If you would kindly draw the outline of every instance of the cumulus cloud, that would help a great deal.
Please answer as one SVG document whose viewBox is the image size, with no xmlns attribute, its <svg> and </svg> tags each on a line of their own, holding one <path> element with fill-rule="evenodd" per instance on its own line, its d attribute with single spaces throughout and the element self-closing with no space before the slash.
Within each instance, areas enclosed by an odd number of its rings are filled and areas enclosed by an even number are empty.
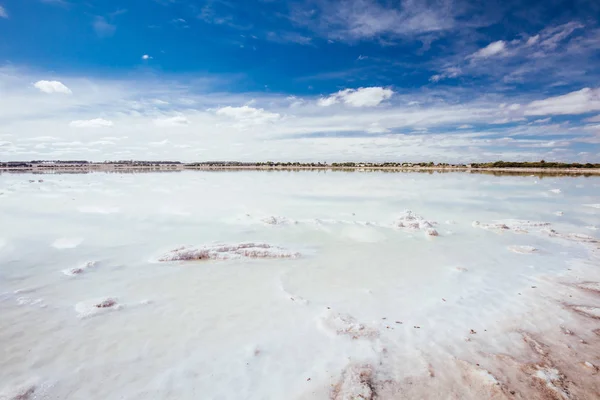
<svg viewBox="0 0 600 400">
<path fill-rule="evenodd" d="M 328 97 L 323 97 L 318 100 L 317 104 L 322 107 L 327 107 L 338 103 L 339 101 L 337 95 L 332 95 Z"/>
<path fill-rule="evenodd" d="M 144 60 L 148 60 L 153 58 L 150 55 L 146 54 L 145 54 L 141 57 Z"/>
<path fill-rule="evenodd" d="M 353 107 L 375 107 L 385 100 L 390 99 L 394 93 L 391 89 L 380 87 L 365 87 L 367 88 L 351 89 L 342 90 L 327 97 L 321 98 L 318 100 L 317 104 L 322 107 L 327 107 L 340 102 Z"/>
<path fill-rule="evenodd" d="M 5 8 L 4 7 L 0 5 L 0 18 L 3 18 L 7 19 L 9 17 L 7 12 Z"/>
<path fill-rule="evenodd" d="M 559 96 L 552 97 L 542 100 L 534 101 L 528 104 L 524 115 L 538 116 L 539 115 L 573 115 L 586 113 L 596 111 L 600 111 L 600 88 L 593 89 L 589 88 L 583 88 L 583 89 Z"/>
<path fill-rule="evenodd" d="M 42 92 L 50 94 L 53 93 L 72 94 L 71 90 L 65 85 L 59 81 L 54 81 L 40 80 L 33 85 Z"/>
<path fill-rule="evenodd" d="M 110 127 L 114 125 L 112 121 L 101 118 L 95 118 L 97 119 L 83 120 L 77 120 L 71 121 L 69 125 L 76 128 L 95 128 Z"/>
<path fill-rule="evenodd" d="M 501 40 L 491 43 L 485 47 L 477 51 L 470 56 L 471 59 L 489 58 L 489 57 L 501 55 L 506 52 L 506 42 Z"/>
<path fill-rule="evenodd" d="M 7 160 L 24 159 L 88 158 L 92 160 L 141 158 L 150 159 L 178 159 L 185 161 L 204 159 L 277 160 L 342 160 L 373 161 L 395 159 L 414 161 L 433 159 L 442 162 L 463 160 L 466 155 L 474 161 L 483 159 L 552 158 L 542 143 L 551 135 L 556 135 L 555 144 L 567 137 L 570 144 L 562 146 L 564 159 L 575 161 L 584 141 L 593 155 L 600 151 L 595 139 L 600 125 L 588 126 L 577 116 L 568 118 L 569 124 L 545 124 L 522 121 L 526 111 L 541 113 L 542 102 L 556 101 L 527 94 L 497 92 L 481 94 L 478 89 L 448 87 L 419 89 L 409 88 L 379 96 L 375 100 L 355 99 L 370 93 L 363 88 L 337 92 L 329 96 L 338 106 L 318 107 L 316 97 L 289 97 L 285 94 L 263 93 L 223 93 L 216 89 L 195 91 L 183 81 L 178 83 L 140 80 L 105 80 L 98 78 L 59 77 L 77 94 L 57 101 L 51 96 L 42 96 L 31 90 L 32 75 L 15 76 L 15 72 L 0 69 L 0 85 L 4 89 L 0 101 L 0 120 L 7 121 L 0 131 L 0 140 L 12 142 L 0 148 L 0 158 Z M 114 121 L 114 127 L 96 130 L 101 137 L 93 137 L 95 142 L 80 144 L 82 128 L 106 124 L 90 122 L 90 114 Z M 177 143 L 165 142 L 165 126 L 184 126 L 170 129 L 176 135 Z M 381 97 L 387 97 L 386 106 L 370 107 L 365 105 L 381 104 Z M 184 127 L 188 118 L 194 129 Z M 68 121 L 73 121 L 71 129 L 64 129 Z M 580 113 L 581 107 L 568 111 Z M 106 138 L 104 132 L 110 132 L 111 138 Z M 536 136 L 537 144 L 529 140 Z"/>
<path fill-rule="evenodd" d="M 158 118 L 153 121 L 156 126 L 165 127 L 178 127 L 190 125 L 190 121 L 183 115 L 177 115 L 172 117 Z"/>
<path fill-rule="evenodd" d="M 262 108 L 256 108 L 245 105 L 240 107 L 234 107 L 228 106 L 219 108 L 215 112 L 216 115 L 221 116 L 245 123 L 256 124 L 261 124 L 271 122 L 278 120 L 281 116 L 280 114 L 267 111 Z"/>
</svg>

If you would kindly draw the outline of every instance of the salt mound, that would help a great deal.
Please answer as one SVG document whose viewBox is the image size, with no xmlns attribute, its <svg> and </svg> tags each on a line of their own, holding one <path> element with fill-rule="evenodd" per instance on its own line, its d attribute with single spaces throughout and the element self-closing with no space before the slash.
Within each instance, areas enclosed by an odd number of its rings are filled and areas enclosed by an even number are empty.
<svg viewBox="0 0 600 400">
<path fill-rule="evenodd" d="M 80 302 L 76 304 L 75 309 L 81 319 L 82 318 L 94 316 L 121 309 L 123 307 L 117 302 L 116 298 L 107 297 L 105 298 L 97 299 Z"/>
<path fill-rule="evenodd" d="M 506 230 L 510 229 L 506 224 L 502 223 L 494 223 L 490 224 L 482 223 L 478 221 L 473 221 L 472 226 L 474 227 L 478 227 L 484 229 Z"/>
<path fill-rule="evenodd" d="M 585 234 L 575 233 L 568 233 L 570 234 L 566 234 L 566 237 L 571 240 L 578 241 L 594 243 L 599 242 L 597 241 L 599 240 L 594 237 Z"/>
<path fill-rule="evenodd" d="M 83 241 L 83 239 L 79 238 L 59 238 L 53 242 L 51 246 L 57 249 L 70 249 L 75 248 L 80 245 Z"/>
<path fill-rule="evenodd" d="M 427 220 L 409 210 L 407 210 L 395 221 L 394 226 L 398 228 L 402 228 L 414 230 L 424 230 L 428 236 L 439 236 L 438 232 L 434 229 L 433 230 L 434 225 L 437 225 L 437 222 Z"/>
<path fill-rule="evenodd" d="M 429 221 L 418 215 L 407 209 L 397 220 L 394 225 L 400 228 L 420 229 L 424 229 L 431 228 L 438 223 L 437 222 Z"/>
<path fill-rule="evenodd" d="M 270 217 L 265 217 L 260 220 L 265 224 L 270 225 L 284 225 L 297 224 L 297 222 L 286 217 L 274 216 L 268 216 Z"/>
<path fill-rule="evenodd" d="M 373 380 L 374 371 L 372 366 L 368 364 L 361 365 L 357 364 L 354 364 L 349 366 L 345 369 L 339 382 L 334 387 L 331 394 L 331 400 L 371 400 L 376 398 Z"/>
<path fill-rule="evenodd" d="M 509 246 L 508 249 L 513 252 L 521 254 L 530 254 L 538 251 L 539 250 L 534 247 L 530 246 L 515 245 L 513 246 Z"/>
<path fill-rule="evenodd" d="M 564 234 L 560 233 L 553 229 L 546 229 L 541 231 L 551 237 L 556 237 L 568 240 L 581 242 L 588 243 L 597 243 L 600 241 L 594 237 L 585 234 L 577 233 L 572 233 Z"/>
<path fill-rule="evenodd" d="M 249 258 L 295 258 L 300 256 L 300 253 L 290 251 L 282 248 L 263 243 L 242 243 L 233 245 L 225 245 L 221 244 L 200 246 L 201 247 L 185 246 L 173 250 L 159 258 L 158 261 L 162 262 L 177 261 L 212 260 L 219 260 Z"/>
<path fill-rule="evenodd" d="M 358 322 L 355 318 L 347 314 L 335 313 L 329 310 L 321 317 L 322 326 L 328 331 L 334 333 L 337 335 L 346 335 L 352 337 L 352 339 L 364 338 L 369 339 L 373 339 L 379 337 L 379 332 L 375 329 Z"/>
<path fill-rule="evenodd" d="M 66 269 L 62 271 L 65 275 L 69 276 L 73 276 L 78 275 L 84 272 L 88 269 L 93 267 L 97 265 L 97 261 L 90 261 L 79 267 L 72 268 L 70 269 Z"/>
<path fill-rule="evenodd" d="M 478 221 L 473 222 L 473 227 L 477 227 L 488 230 L 499 230 L 497 231 L 509 230 L 515 233 L 528 233 L 526 228 L 543 227 L 551 225 L 550 223 L 546 222 L 525 220 L 513 219 L 506 219 L 504 220 L 496 220 L 491 223 L 482 223 Z"/>
</svg>

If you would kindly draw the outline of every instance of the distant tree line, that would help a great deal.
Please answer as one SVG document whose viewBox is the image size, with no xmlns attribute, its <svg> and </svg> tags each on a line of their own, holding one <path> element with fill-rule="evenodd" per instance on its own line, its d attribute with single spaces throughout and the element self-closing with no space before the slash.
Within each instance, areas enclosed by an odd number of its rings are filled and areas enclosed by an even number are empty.
<svg viewBox="0 0 600 400">
<path fill-rule="evenodd" d="M 94 162 L 83 160 L 34 160 L 32 161 L 18 161 L 0 162 L 0 168 L 33 168 L 38 169 L 71 168 L 75 167 L 92 169 L 107 165 L 114 167 L 157 167 L 180 166 L 185 168 L 222 167 L 245 167 L 268 168 L 412 168 L 416 167 L 433 168 L 467 168 L 476 169 L 499 168 L 507 169 L 514 168 L 574 169 L 600 169 L 600 163 L 570 163 L 538 161 L 534 162 L 512 162 L 500 161 L 484 163 L 460 164 L 425 162 L 381 162 L 377 163 L 367 162 L 336 162 L 332 163 L 322 162 L 276 162 L 270 161 L 262 162 L 216 161 L 185 163 L 178 161 L 159 161 L 127 160 Z"/>
<path fill-rule="evenodd" d="M 471 164 L 471 168 L 543 168 L 566 169 L 591 169 L 600 168 L 600 164 L 596 163 L 584 163 L 586 164 L 577 163 L 546 162 L 544 159 L 538 162 L 512 162 L 498 161 L 490 163 L 475 163 Z"/>
</svg>

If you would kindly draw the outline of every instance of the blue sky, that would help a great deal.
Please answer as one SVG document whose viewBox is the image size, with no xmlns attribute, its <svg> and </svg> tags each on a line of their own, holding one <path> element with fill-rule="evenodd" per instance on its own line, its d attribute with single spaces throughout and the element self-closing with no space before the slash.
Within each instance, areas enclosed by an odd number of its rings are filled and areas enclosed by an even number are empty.
<svg viewBox="0 0 600 400">
<path fill-rule="evenodd" d="M 67 159 L 291 160 L 436 161 L 531 160 L 600 161 L 600 2 L 591 0 L 564 1 L 356 0 L 244 0 L 0 0 L 0 160 Z"/>
</svg>

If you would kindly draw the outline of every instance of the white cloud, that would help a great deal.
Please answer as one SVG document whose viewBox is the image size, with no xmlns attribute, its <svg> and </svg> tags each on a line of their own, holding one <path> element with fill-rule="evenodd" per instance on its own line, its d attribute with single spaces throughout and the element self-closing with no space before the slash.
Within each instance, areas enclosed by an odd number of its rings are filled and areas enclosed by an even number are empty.
<svg viewBox="0 0 600 400">
<path fill-rule="evenodd" d="M 54 93 L 71 94 L 73 92 L 69 88 L 59 81 L 52 81 L 40 80 L 34 84 L 34 87 L 45 93 L 49 94 Z"/>
<path fill-rule="evenodd" d="M 573 22 L 566 23 L 555 27 L 550 27 L 545 29 L 540 33 L 541 39 L 538 45 L 546 50 L 552 50 L 556 48 L 561 42 L 572 34 L 575 30 L 580 29 L 585 27 L 578 22 Z"/>
<path fill-rule="evenodd" d="M 6 10 L 3 6 L 0 5 L 0 18 L 5 18 L 5 19 L 9 18 L 8 14 Z"/>
<path fill-rule="evenodd" d="M 512 104 L 507 107 L 509 110 L 514 111 L 519 110 L 521 106 L 520 105 L 515 103 L 516 104 Z"/>
<path fill-rule="evenodd" d="M 600 88 L 595 89 L 585 88 L 580 90 L 576 91 L 560 96 L 551 97 L 543 100 L 534 101 L 527 105 L 525 115 L 573 115 L 591 112 L 600 110 Z"/>
<path fill-rule="evenodd" d="M 247 124 L 262 124 L 276 121 L 281 118 L 280 114 L 267 111 L 262 108 L 256 108 L 245 105 L 240 107 L 234 107 L 228 106 L 220 108 L 215 111 L 215 115 L 226 117 Z"/>
<path fill-rule="evenodd" d="M 592 122 L 592 123 L 596 122 L 600 122 L 600 115 L 596 115 L 596 116 L 585 119 L 584 121 L 589 123 Z"/>
<path fill-rule="evenodd" d="M 332 105 L 337 104 L 339 101 L 337 96 L 335 95 L 330 95 L 332 96 L 319 98 L 317 102 L 317 105 L 323 107 L 328 107 Z"/>
<path fill-rule="evenodd" d="M 455 78 L 462 74 L 462 72 L 461 68 L 457 67 L 448 67 L 443 70 L 440 74 L 433 75 L 430 79 L 431 82 L 437 82 L 443 79 L 450 78 Z"/>
<path fill-rule="evenodd" d="M 148 60 L 153 58 L 147 54 L 144 54 L 141 58 L 144 60 Z"/>
<path fill-rule="evenodd" d="M 76 128 L 95 128 L 110 127 L 114 125 L 112 121 L 101 118 L 95 118 L 97 119 L 83 120 L 76 120 L 72 121 L 69 125 Z"/>
<path fill-rule="evenodd" d="M 156 126 L 165 127 L 177 127 L 186 126 L 190 124 L 190 122 L 185 116 L 181 115 L 177 115 L 172 117 L 158 118 L 153 121 Z"/>
<path fill-rule="evenodd" d="M 289 96 L 285 99 L 288 100 L 290 102 L 289 107 L 292 108 L 298 107 L 304 104 L 306 102 L 301 98 L 299 98 L 295 96 Z"/>
<path fill-rule="evenodd" d="M 318 107 L 318 97 L 289 97 L 285 94 L 263 93 L 224 93 L 218 88 L 197 89 L 185 82 L 152 80 L 145 78 L 110 80 L 98 78 L 56 77 L 66 83 L 77 94 L 57 101 L 53 96 L 41 96 L 31 90 L 32 74 L 0 68 L 0 86 L 4 89 L 0 101 L 0 140 L 13 142 L 0 148 L 0 158 L 4 160 L 73 158 L 106 159 L 177 159 L 188 161 L 208 159 L 273 160 L 381 161 L 392 159 L 415 161 L 430 159 L 442 162 L 460 161 L 468 157 L 474 161 L 497 158 L 508 159 L 522 158 L 549 159 L 543 143 L 549 135 L 555 135 L 562 144 L 564 135 L 589 147 L 590 154 L 599 153 L 600 146 L 590 138 L 598 134 L 598 126 L 586 128 L 575 118 L 568 124 L 534 124 L 529 121 L 519 122 L 526 111 L 538 110 L 533 95 L 490 91 L 483 94 L 467 87 L 407 88 L 387 98 L 385 107 L 367 107 L 363 105 L 381 104 L 381 95 L 372 100 L 353 98 L 352 94 L 366 95 L 370 92 L 359 89 L 335 93 L 333 97 L 339 106 Z M 98 115 L 115 123 L 110 129 L 99 129 L 89 143 L 81 143 L 81 130 L 64 128 L 68 120 L 79 126 L 94 126 L 87 118 Z M 564 159 L 575 161 L 581 149 L 563 145 Z M 172 142 L 165 142 L 165 128 L 160 123 L 178 127 Z M 486 126 L 494 121 L 512 124 Z M 538 143 L 525 141 L 537 136 Z"/>
<path fill-rule="evenodd" d="M 506 52 L 506 42 L 501 40 L 489 44 L 489 45 L 479 50 L 471 55 L 470 58 L 477 59 L 484 58 L 488 58 L 494 56 L 501 55 Z"/>
<path fill-rule="evenodd" d="M 328 97 L 319 99 L 317 104 L 322 107 L 327 107 L 340 102 L 353 107 L 375 107 L 385 100 L 390 99 L 394 93 L 391 89 L 380 87 L 365 87 L 367 88 L 351 89 L 345 89 L 333 94 Z"/>
<path fill-rule="evenodd" d="M 390 130 L 386 128 L 381 126 L 379 123 L 380 122 L 375 122 L 371 124 L 366 128 L 366 132 L 374 134 L 382 133 L 386 133 Z"/>
<path fill-rule="evenodd" d="M 92 25 L 96 33 L 100 37 L 108 37 L 113 36 L 116 30 L 116 26 L 108 22 L 105 18 L 101 16 L 97 16 L 94 20 Z"/>
<path fill-rule="evenodd" d="M 466 14 L 465 8 L 457 5 L 451 0 L 406 1 L 400 2 L 383 2 L 375 0 L 347 0 L 341 3 L 337 0 L 318 0 L 320 1 L 292 2 L 290 19 L 296 24 L 307 28 L 331 41 L 355 41 L 367 39 L 404 37 L 440 33 L 454 29 L 458 25 L 473 27 L 489 24 L 483 18 L 470 18 L 476 13 Z"/>
<path fill-rule="evenodd" d="M 531 46 L 538 42 L 540 38 L 540 35 L 539 34 L 529 37 L 526 43 L 527 46 Z"/>
<path fill-rule="evenodd" d="M 543 124 L 547 123 L 551 121 L 551 117 L 547 117 L 549 118 L 538 119 L 534 120 L 533 123 L 538 124 Z"/>
<path fill-rule="evenodd" d="M 498 40 L 473 53 L 461 42 L 455 54 L 433 60 L 437 71 L 429 80 L 435 82 L 451 76 L 446 70 L 448 65 L 453 65 L 461 69 L 460 75 L 468 79 L 475 76 L 492 76 L 498 86 L 501 82 L 510 84 L 515 82 L 551 86 L 574 84 L 583 87 L 598 84 L 594 67 L 599 47 L 600 28 L 591 25 L 587 27 L 575 21 L 560 25 L 549 25 L 533 36 L 519 35 L 528 39 Z"/>
</svg>

